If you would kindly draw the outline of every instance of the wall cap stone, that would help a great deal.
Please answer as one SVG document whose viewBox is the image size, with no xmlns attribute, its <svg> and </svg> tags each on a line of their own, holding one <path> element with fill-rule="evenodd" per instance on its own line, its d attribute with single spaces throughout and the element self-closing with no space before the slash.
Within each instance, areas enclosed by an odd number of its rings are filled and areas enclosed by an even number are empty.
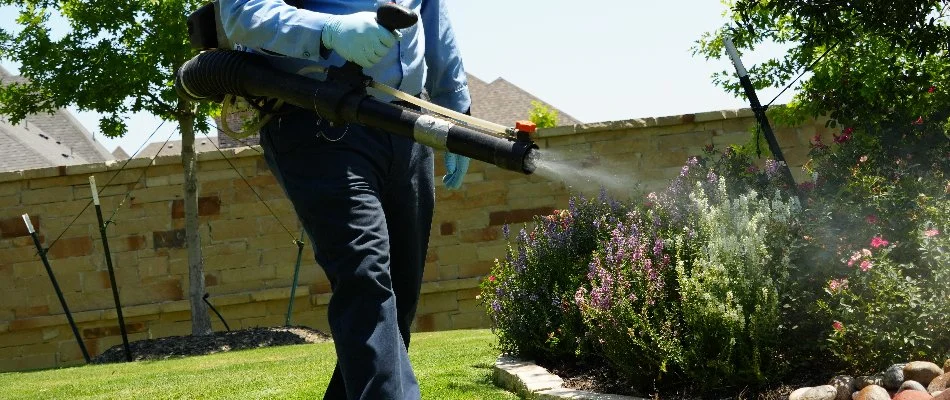
<svg viewBox="0 0 950 400">
<path fill-rule="evenodd" d="M 605 132 L 677 125 L 688 123 L 694 123 L 727 120 L 732 119 L 753 117 L 755 115 L 750 108 L 741 108 L 743 109 L 712 111 L 693 114 L 687 114 L 668 116 L 609 121 L 560 126 L 551 128 L 538 129 L 535 138 L 546 138 L 586 133 Z"/>
<path fill-rule="evenodd" d="M 112 160 L 104 162 L 63 166 L 47 167 L 34 169 L 0 172 L 0 183 L 5 182 L 66 176 L 83 175 L 126 169 L 144 168 L 151 165 L 157 166 L 164 165 L 181 165 L 181 156 L 177 155 L 156 157 L 153 164 L 153 158 L 136 158 L 128 160 Z M 263 153 L 260 145 L 222 149 L 222 153 L 216 150 L 198 153 L 197 158 L 199 162 L 206 161 L 222 160 L 226 157 L 230 159 L 259 156 Z"/>
</svg>

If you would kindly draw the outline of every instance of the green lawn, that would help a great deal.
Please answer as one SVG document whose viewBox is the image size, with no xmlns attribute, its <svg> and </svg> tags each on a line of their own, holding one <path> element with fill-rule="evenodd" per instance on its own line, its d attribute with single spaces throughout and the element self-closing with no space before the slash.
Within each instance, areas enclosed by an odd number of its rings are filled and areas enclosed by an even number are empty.
<svg viewBox="0 0 950 400">
<path fill-rule="evenodd" d="M 0 399 L 72 399 L 81 398 L 104 399 L 251 399 L 264 398 L 287 399 L 320 399 L 336 361 L 332 343 L 319 344 L 276 347 L 162 361 L 88 366 L 28 372 L 0 374 Z M 514 399 L 518 397 L 493 386 L 490 379 L 491 369 L 497 355 L 495 337 L 487 330 L 456 331 L 414 334 L 410 355 L 425 399 Z"/>
</svg>

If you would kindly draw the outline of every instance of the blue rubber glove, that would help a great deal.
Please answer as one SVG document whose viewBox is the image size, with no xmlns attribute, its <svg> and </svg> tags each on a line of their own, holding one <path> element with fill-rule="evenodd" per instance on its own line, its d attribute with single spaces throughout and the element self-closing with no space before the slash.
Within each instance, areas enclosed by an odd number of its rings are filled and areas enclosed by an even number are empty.
<svg viewBox="0 0 950 400">
<path fill-rule="evenodd" d="M 443 178 L 443 182 L 448 189 L 452 190 L 456 190 L 461 187 L 464 176 L 468 169 L 470 161 L 468 157 L 458 155 L 447 151 L 444 158 L 446 170 L 446 174 Z"/>
<path fill-rule="evenodd" d="M 376 12 L 360 12 L 353 14 L 332 16 L 328 21 L 323 30 L 321 38 L 324 46 L 328 49 L 334 50 L 345 59 L 356 63 L 365 68 L 369 68 L 379 62 L 388 52 L 398 39 L 398 34 L 390 31 L 376 23 Z"/>
</svg>

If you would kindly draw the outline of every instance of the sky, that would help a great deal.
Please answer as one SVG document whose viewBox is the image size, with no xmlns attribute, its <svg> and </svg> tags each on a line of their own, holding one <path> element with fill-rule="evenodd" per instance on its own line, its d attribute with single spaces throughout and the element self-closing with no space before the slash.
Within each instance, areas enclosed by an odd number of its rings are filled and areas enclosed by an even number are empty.
<svg viewBox="0 0 950 400">
<path fill-rule="evenodd" d="M 445 0 L 467 72 L 487 82 L 503 78 L 579 120 L 586 123 L 653 117 L 748 107 L 747 99 L 734 97 L 712 83 L 713 72 L 734 69 L 728 60 L 709 60 L 693 55 L 691 49 L 704 32 L 713 31 L 725 23 L 725 6 L 714 0 L 649 1 L 645 0 L 603 0 L 589 3 L 563 0 Z M 110 139 L 98 133 L 98 114 L 71 109 L 79 120 L 110 152 L 120 145 L 129 155 L 140 147 L 162 121 L 147 115 L 128 115 L 129 132 L 124 138 Z M 747 67 L 781 54 L 777 46 L 765 46 L 742 56 Z M 0 7 L 0 26 L 8 27 L 14 24 L 14 10 L 9 7 Z M 150 140 L 161 142 L 174 132 L 174 123 L 166 123 Z M 763 103 L 770 101 L 779 90 L 763 90 L 758 94 Z M 14 73 L 18 66 L 8 60 L 0 60 L 0 65 Z M 788 101 L 793 93 L 790 89 L 776 103 Z"/>
</svg>

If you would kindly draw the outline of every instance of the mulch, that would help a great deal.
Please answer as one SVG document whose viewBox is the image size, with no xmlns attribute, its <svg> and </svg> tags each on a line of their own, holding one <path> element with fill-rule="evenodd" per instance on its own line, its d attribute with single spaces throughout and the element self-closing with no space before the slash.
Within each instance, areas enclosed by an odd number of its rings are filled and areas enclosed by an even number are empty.
<svg viewBox="0 0 950 400">
<path fill-rule="evenodd" d="M 207 335 L 175 336 L 129 342 L 133 360 L 138 361 L 163 360 L 171 358 L 211 354 L 220 352 L 277 346 L 328 342 L 332 340 L 328 334 L 307 327 L 296 326 L 292 327 L 258 327 L 226 332 L 217 332 Z M 121 344 L 112 347 L 90 360 L 95 364 L 126 362 L 124 349 Z"/>
</svg>

